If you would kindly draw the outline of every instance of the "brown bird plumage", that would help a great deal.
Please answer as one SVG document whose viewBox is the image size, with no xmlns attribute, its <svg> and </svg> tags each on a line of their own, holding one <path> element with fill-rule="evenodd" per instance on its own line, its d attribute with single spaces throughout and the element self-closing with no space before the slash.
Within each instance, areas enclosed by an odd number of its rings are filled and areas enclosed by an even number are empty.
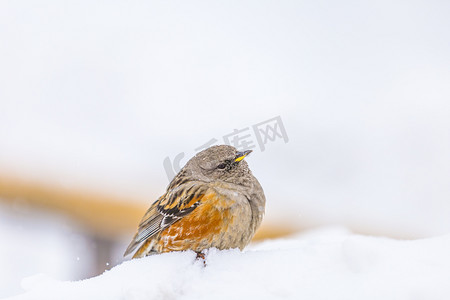
<svg viewBox="0 0 450 300">
<path fill-rule="evenodd" d="M 234 147 L 225 145 L 211 147 L 199 153 L 188 161 L 181 171 L 174 178 L 163 195 L 150 206 L 140 223 L 138 230 L 124 255 L 128 255 L 140 246 L 132 258 L 142 257 L 153 254 L 174 251 L 192 250 L 200 253 L 206 249 L 214 247 L 220 249 L 238 248 L 243 249 L 250 241 L 262 220 L 265 207 L 265 198 L 263 190 L 258 182 L 249 169 L 247 163 L 243 160 L 251 151 L 238 152 Z"/>
</svg>

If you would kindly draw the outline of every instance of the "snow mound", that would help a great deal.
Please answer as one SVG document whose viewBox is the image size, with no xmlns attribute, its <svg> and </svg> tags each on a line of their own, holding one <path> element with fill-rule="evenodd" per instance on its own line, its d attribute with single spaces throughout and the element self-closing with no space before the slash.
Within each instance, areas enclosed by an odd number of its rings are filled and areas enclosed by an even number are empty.
<svg viewBox="0 0 450 300">
<path fill-rule="evenodd" d="M 413 299 L 450 299 L 450 235 L 420 240 L 404 241 L 356 235 L 341 229 L 328 229 L 315 231 L 285 239 L 267 241 L 250 247 L 243 252 L 237 250 L 219 251 L 212 248 L 206 255 L 206 267 L 201 260 L 196 260 L 194 252 L 169 253 L 125 262 L 97 277 L 75 282 L 62 282 L 40 275 L 24 279 L 21 286 L 28 292 L 8 299 L 20 300 L 37 299 L 118 299 L 228 299 L 366 299 Z"/>
</svg>

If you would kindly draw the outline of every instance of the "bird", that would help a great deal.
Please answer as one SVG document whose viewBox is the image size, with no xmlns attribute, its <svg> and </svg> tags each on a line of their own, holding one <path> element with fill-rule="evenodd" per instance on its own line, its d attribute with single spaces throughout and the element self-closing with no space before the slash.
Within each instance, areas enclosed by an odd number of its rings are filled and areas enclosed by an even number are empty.
<svg viewBox="0 0 450 300">
<path fill-rule="evenodd" d="M 266 199 L 261 185 L 253 175 L 244 159 L 253 150 L 238 151 L 235 147 L 228 145 L 216 145 L 203 150 L 190 159 L 169 184 L 164 194 L 153 203 L 146 212 L 139 224 L 137 231 L 123 256 L 129 255 L 137 249 L 132 258 L 139 258 L 155 254 L 170 252 L 191 250 L 197 253 L 197 258 L 205 258 L 204 253 L 208 248 L 216 248 L 220 250 L 238 248 L 242 251 L 250 242 L 260 224 L 264 216 Z"/>
</svg>

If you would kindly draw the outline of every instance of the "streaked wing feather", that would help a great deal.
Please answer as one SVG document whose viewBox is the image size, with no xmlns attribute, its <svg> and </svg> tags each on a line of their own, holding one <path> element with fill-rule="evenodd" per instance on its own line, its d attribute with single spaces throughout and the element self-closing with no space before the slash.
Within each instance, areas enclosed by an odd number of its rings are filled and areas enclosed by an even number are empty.
<svg viewBox="0 0 450 300">
<path fill-rule="evenodd" d="M 157 215 L 149 222 L 147 226 L 142 227 L 142 230 L 139 230 L 137 235 L 136 237 L 136 241 L 141 242 L 158 232 L 161 228 L 161 225 L 164 218 L 165 217 L 161 215 Z"/>
<path fill-rule="evenodd" d="M 190 213 L 199 205 L 202 198 L 205 194 L 208 188 L 203 184 L 199 184 L 195 182 L 188 182 L 169 191 L 157 200 L 149 209 L 144 216 L 139 225 L 138 231 L 124 254 L 125 256 L 132 252 L 136 247 L 149 238 L 157 234 L 166 228 Z"/>
</svg>

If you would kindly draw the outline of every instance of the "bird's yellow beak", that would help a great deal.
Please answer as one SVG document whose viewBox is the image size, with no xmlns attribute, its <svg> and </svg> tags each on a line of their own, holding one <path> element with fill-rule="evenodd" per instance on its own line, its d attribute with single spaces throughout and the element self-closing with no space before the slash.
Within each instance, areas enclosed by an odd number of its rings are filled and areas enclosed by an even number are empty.
<svg viewBox="0 0 450 300">
<path fill-rule="evenodd" d="M 235 160 L 235 162 L 238 162 L 244 159 L 246 156 L 252 152 L 252 150 L 245 150 L 247 151 L 237 152 Z"/>
</svg>

